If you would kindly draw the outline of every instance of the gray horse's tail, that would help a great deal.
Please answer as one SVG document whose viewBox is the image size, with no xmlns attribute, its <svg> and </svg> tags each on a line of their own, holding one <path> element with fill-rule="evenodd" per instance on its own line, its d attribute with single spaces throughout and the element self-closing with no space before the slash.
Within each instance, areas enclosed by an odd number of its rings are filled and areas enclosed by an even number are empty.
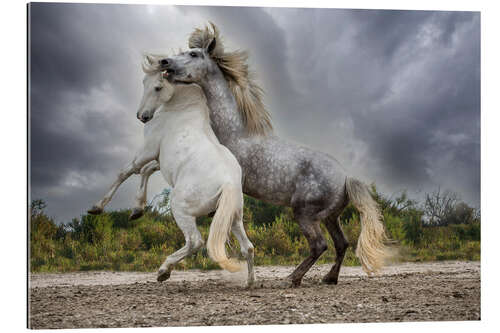
<svg viewBox="0 0 500 333">
<path fill-rule="evenodd" d="M 346 181 L 346 187 L 349 199 L 355 207 L 360 213 L 361 227 L 361 231 L 357 244 L 356 255 L 359 259 L 363 269 L 368 275 L 376 272 L 384 265 L 384 260 L 387 256 L 387 251 L 384 242 L 387 238 L 382 220 L 382 215 L 377 203 L 371 196 L 368 186 L 353 178 L 348 177 Z"/>
<path fill-rule="evenodd" d="M 221 187 L 221 193 L 218 200 L 217 208 L 210 227 L 207 243 L 207 248 L 209 256 L 223 268 L 231 272 L 241 271 L 242 267 L 241 263 L 237 260 L 233 258 L 228 258 L 225 249 L 225 245 L 234 220 L 241 217 L 242 211 L 242 206 L 243 198 L 241 189 L 231 184 L 226 184 Z"/>
</svg>

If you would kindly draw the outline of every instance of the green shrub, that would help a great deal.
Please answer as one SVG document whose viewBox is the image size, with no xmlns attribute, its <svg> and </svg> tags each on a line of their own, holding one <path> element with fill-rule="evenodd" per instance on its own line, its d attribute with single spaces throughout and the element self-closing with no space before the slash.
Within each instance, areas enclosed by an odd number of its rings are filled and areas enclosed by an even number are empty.
<svg viewBox="0 0 500 333">
<path fill-rule="evenodd" d="M 166 257 L 185 245 L 184 236 L 169 213 L 164 215 L 153 209 L 148 209 L 144 217 L 132 222 L 128 221 L 129 210 L 114 211 L 98 216 L 85 215 L 65 225 L 58 225 L 43 213 L 44 203 L 41 201 L 32 205 L 30 213 L 30 271 L 35 272 L 45 272 L 106 269 L 156 271 Z M 478 217 L 472 222 L 438 226 L 426 225 L 422 219 L 423 211 L 403 196 L 392 201 L 374 192 L 375 198 L 383 208 L 384 222 L 389 237 L 397 243 L 400 260 L 413 261 L 444 260 L 480 260 L 480 221 Z M 246 196 L 243 220 L 247 234 L 255 248 L 255 265 L 297 265 L 309 255 L 309 246 L 293 216 L 291 209 L 265 204 Z M 360 265 L 354 253 L 361 229 L 359 214 L 352 205 L 348 205 L 341 216 L 341 226 L 350 244 L 344 259 L 344 265 Z M 205 247 L 196 253 L 178 264 L 175 269 L 219 269 L 218 265 L 208 257 Z M 323 224 L 322 229 L 329 249 L 319 258 L 318 263 L 333 264 L 336 255 L 334 244 Z M 204 217 L 197 219 L 199 231 L 205 241 L 208 237 L 211 218 Z M 226 247 L 231 256 L 241 256 L 238 242 L 231 236 L 231 245 Z"/>
<path fill-rule="evenodd" d="M 404 240 L 406 235 L 404 227 L 405 222 L 404 221 L 401 217 L 388 214 L 384 214 L 384 222 L 387 232 L 387 236 L 392 240 L 400 241 L 400 242 Z"/>
<path fill-rule="evenodd" d="M 130 210 L 121 210 L 119 211 L 113 211 L 109 213 L 109 217 L 113 222 L 113 228 L 115 229 L 124 228 L 122 229 L 127 229 L 137 225 L 137 221 L 131 221 L 129 220 L 129 216 L 131 212 Z"/>
<path fill-rule="evenodd" d="M 414 245 L 418 245 L 422 242 L 424 233 L 424 228 L 422 219 L 418 217 L 411 215 L 406 218 L 403 224 L 403 229 L 405 237 L 406 243 Z"/>
<path fill-rule="evenodd" d="M 273 205 L 256 199 L 245 195 L 244 198 L 244 206 L 246 211 L 251 211 L 252 221 L 257 225 L 270 224 L 274 222 L 276 218 L 286 211 L 285 207 Z"/>
<path fill-rule="evenodd" d="M 43 214 L 39 213 L 31 216 L 30 221 L 30 240 L 33 241 L 36 239 L 53 239 L 57 233 L 58 229 L 57 225 L 56 225 L 52 219 Z"/>
<path fill-rule="evenodd" d="M 461 240 L 472 240 L 476 241 L 480 240 L 480 224 L 478 223 L 474 223 L 470 224 L 456 224 L 450 225 L 451 231 L 456 234 L 458 235 Z"/>
<path fill-rule="evenodd" d="M 168 240 L 167 227 L 160 222 L 156 222 L 148 219 L 145 219 L 137 228 L 141 237 L 142 241 L 143 249 L 148 250 L 154 246 L 158 246 L 167 242 Z"/>
</svg>

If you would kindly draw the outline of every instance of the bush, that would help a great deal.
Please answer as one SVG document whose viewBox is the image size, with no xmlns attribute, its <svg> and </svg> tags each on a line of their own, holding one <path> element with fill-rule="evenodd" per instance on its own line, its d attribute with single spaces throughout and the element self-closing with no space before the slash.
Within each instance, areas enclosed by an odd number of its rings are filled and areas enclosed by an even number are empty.
<svg viewBox="0 0 500 333">
<path fill-rule="evenodd" d="M 404 219 L 398 216 L 394 216 L 386 213 L 385 215 L 384 213 L 384 219 L 385 225 L 387 232 L 387 236 L 392 240 L 400 241 L 400 242 L 404 240 L 406 235 L 404 228 L 404 223 L 405 225 Z"/>
<path fill-rule="evenodd" d="M 423 223 L 422 219 L 417 216 L 410 215 L 406 219 L 403 224 L 403 228 L 405 236 L 405 239 L 408 244 L 415 245 L 419 245 L 423 239 L 424 234 L 424 230 Z"/>
<path fill-rule="evenodd" d="M 45 203 L 41 199 L 30 206 L 30 271 L 37 272 L 87 270 L 103 269 L 156 271 L 166 257 L 186 244 L 183 234 L 168 211 L 163 214 L 154 209 L 150 208 L 140 220 L 128 222 L 129 210 L 116 211 L 97 216 L 85 215 L 64 225 L 58 225 L 44 213 Z M 439 260 L 480 260 L 480 222 L 479 211 L 474 211 L 474 220 L 464 218 L 463 223 L 451 223 L 447 225 L 429 225 L 423 220 L 424 210 L 404 195 L 391 199 L 379 194 L 373 186 L 374 197 L 383 209 L 384 222 L 388 236 L 398 244 L 401 260 L 412 261 Z M 243 219 L 247 234 L 255 248 L 255 265 L 297 265 L 309 255 L 309 246 L 293 216 L 291 209 L 266 204 L 246 196 Z M 361 227 L 357 210 L 350 203 L 341 215 L 341 226 L 350 244 L 344 259 L 344 265 L 359 265 L 355 250 Z M 178 264 L 176 269 L 198 268 L 203 269 L 215 269 L 219 266 L 208 257 L 206 249 L 202 248 L 199 252 Z M 319 258 L 318 263 L 333 263 L 335 259 L 334 244 L 323 224 L 322 229 L 329 249 Z M 204 240 L 208 238 L 211 217 L 198 218 L 198 227 Z M 228 252 L 232 256 L 239 256 L 240 249 L 236 240 L 233 236 Z M 458 206 L 456 216 L 470 216 L 466 207 Z"/>
<path fill-rule="evenodd" d="M 147 219 L 137 227 L 142 240 L 143 249 L 148 250 L 155 246 L 160 246 L 168 241 L 167 227 L 160 222 L 157 222 Z"/>
<path fill-rule="evenodd" d="M 118 211 L 114 211 L 109 213 L 109 217 L 113 222 L 113 228 L 116 229 L 122 228 L 125 229 L 131 228 L 137 224 L 137 221 L 129 221 L 129 216 L 131 212 L 130 210 L 122 210 Z"/>
<path fill-rule="evenodd" d="M 55 238 L 56 234 L 57 234 L 58 228 L 54 222 L 49 218 L 45 215 L 41 213 L 37 213 L 39 214 L 31 215 L 30 222 L 30 238 L 33 242 L 35 238 L 40 239 L 47 239 L 47 240 Z"/>
<path fill-rule="evenodd" d="M 285 227 L 283 223 L 272 223 L 271 225 L 267 225 L 257 226 L 249 231 L 248 237 L 254 240 L 254 242 L 260 245 L 260 250 L 269 255 L 277 254 L 278 255 L 285 255 L 293 251 L 292 241 L 285 231 Z M 279 217 L 276 222 L 282 222 L 283 220 Z"/>
<path fill-rule="evenodd" d="M 132 230 L 128 232 L 123 231 L 119 233 L 118 238 L 123 249 L 127 251 L 130 251 L 139 250 L 142 244 L 142 238 L 138 230 Z"/>
<path fill-rule="evenodd" d="M 459 240 L 468 241 L 479 241 L 480 239 L 480 225 L 479 223 L 475 223 L 473 224 L 459 224 L 451 225 L 450 228 L 453 233 L 457 235 L 461 239 Z"/>
<path fill-rule="evenodd" d="M 246 210 L 250 210 L 252 213 L 252 218 L 253 222 L 257 225 L 270 224 L 274 222 L 276 218 L 280 216 L 283 212 L 284 214 L 286 209 L 285 207 L 273 205 L 256 199 L 245 195 L 244 198 L 244 206 Z"/>
</svg>

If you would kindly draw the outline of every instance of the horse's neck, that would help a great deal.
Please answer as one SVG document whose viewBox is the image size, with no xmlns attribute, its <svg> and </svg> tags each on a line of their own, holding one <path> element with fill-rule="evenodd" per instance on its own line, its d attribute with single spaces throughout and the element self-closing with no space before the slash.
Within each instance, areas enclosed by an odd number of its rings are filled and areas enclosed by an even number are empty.
<svg viewBox="0 0 500 333">
<path fill-rule="evenodd" d="M 201 85 L 207 99 L 212 127 L 219 141 L 224 145 L 234 142 L 236 138 L 243 136 L 245 132 L 245 126 L 241 115 L 238 110 L 238 106 L 226 80 L 220 71 L 209 74 L 206 80 Z"/>
<path fill-rule="evenodd" d="M 209 109 L 207 105 L 207 100 L 201 88 L 197 86 L 196 89 L 190 91 L 186 88 L 176 91 L 173 98 L 168 102 L 163 105 L 158 117 L 163 119 L 157 121 L 159 125 L 163 128 L 158 127 L 157 131 L 161 131 L 161 136 L 167 136 L 173 138 L 179 135 L 185 135 L 184 129 L 189 128 L 190 133 L 196 133 L 203 135 L 215 144 L 219 143 L 210 125 Z"/>
<path fill-rule="evenodd" d="M 177 87 L 173 96 L 168 102 L 163 105 L 165 111 L 181 111 L 184 109 L 202 109 L 202 105 L 206 105 L 207 102 L 202 90 L 197 86 L 189 86 L 183 87 L 181 85 L 178 89 Z"/>
</svg>

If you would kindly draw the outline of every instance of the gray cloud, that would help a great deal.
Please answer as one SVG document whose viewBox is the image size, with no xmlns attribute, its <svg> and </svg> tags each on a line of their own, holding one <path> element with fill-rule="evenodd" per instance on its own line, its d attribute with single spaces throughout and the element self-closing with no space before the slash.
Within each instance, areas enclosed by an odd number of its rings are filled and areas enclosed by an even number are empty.
<svg viewBox="0 0 500 333">
<path fill-rule="evenodd" d="M 427 191 L 438 186 L 448 187 L 462 194 L 465 199 L 475 204 L 479 203 L 479 93 L 480 89 L 479 72 L 479 13 L 352 10 L 296 10 L 295 19 L 289 20 L 288 15 L 275 9 L 277 19 L 290 29 L 288 45 L 295 45 L 290 67 L 300 70 L 304 66 L 308 75 L 296 75 L 294 82 L 299 90 L 303 87 L 311 87 L 302 97 L 302 117 L 294 114 L 296 127 L 290 137 L 303 128 L 313 128 L 323 134 L 312 138 L 309 131 L 304 131 L 304 141 L 310 140 L 310 144 L 337 156 L 352 171 L 370 181 L 374 181 L 387 191 L 407 189 L 414 192 Z M 454 167 L 436 172 L 445 154 L 453 161 Z M 292 22 L 304 22 L 298 17 L 310 17 L 302 26 Z M 324 142 L 334 142 L 329 148 Z M 451 139 L 461 137 L 461 142 Z"/>
<path fill-rule="evenodd" d="M 187 45 L 187 39 L 192 29 L 212 20 L 220 27 L 228 49 L 249 49 L 251 64 L 266 92 L 265 102 L 271 111 L 278 134 L 333 155 L 354 175 L 368 182 L 374 181 L 387 194 L 406 189 L 413 195 L 434 190 L 438 185 L 455 191 L 471 204 L 480 205 L 480 13 L 461 12 L 206 7 L 193 7 L 38 3 L 31 6 L 31 197 L 46 199 L 50 214 L 60 222 L 78 216 L 103 194 L 118 169 L 129 160 L 142 141 L 142 126 L 134 117 L 140 99 L 142 74 L 139 66 L 142 51 L 167 52 Z M 130 208 L 138 179 L 131 179 L 119 191 L 110 208 Z M 150 197 L 165 185 L 160 175 L 154 175 L 150 189 Z"/>
</svg>

